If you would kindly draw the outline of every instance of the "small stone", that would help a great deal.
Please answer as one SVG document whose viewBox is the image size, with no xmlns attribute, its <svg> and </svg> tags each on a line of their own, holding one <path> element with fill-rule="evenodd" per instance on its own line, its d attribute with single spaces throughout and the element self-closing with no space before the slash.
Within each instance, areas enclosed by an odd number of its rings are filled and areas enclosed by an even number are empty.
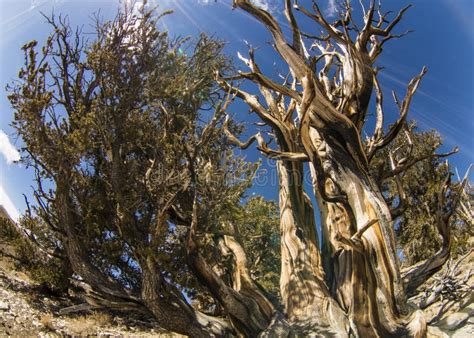
<svg viewBox="0 0 474 338">
<path fill-rule="evenodd" d="M 460 338 L 473 337 L 474 335 L 474 325 L 468 324 L 467 324 L 460 328 L 454 332 L 454 334 L 450 337 L 455 338 Z"/>
<path fill-rule="evenodd" d="M 474 302 L 466 306 L 463 310 L 463 312 L 465 312 L 469 314 L 469 316 L 474 316 Z"/>
<path fill-rule="evenodd" d="M 0 302 L 0 311 L 5 311 L 9 310 L 9 304 L 5 302 L 1 301 Z"/>
<path fill-rule="evenodd" d="M 458 312 L 450 315 L 443 320 L 440 324 L 442 327 L 450 331 L 455 330 L 465 324 L 469 317 L 469 313 Z"/>
<path fill-rule="evenodd" d="M 428 329 L 427 336 L 433 338 L 449 338 L 449 335 L 444 332 L 439 328 L 434 326 L 428 326 Z"/>
</svg>

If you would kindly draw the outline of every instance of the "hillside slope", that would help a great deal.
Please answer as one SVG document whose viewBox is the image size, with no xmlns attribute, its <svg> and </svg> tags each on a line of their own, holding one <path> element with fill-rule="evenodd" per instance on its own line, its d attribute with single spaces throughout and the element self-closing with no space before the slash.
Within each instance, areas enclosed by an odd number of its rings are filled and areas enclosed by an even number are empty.
<svg viewBox="0 0 474 338">
<path fill-rule="evenodd" d="M 125 316 L 104 311 L 90 309 L 86 306 L 79 306 L 74 308 L 85 308 L 85 310 L 63 315 L 64 310 L 83 302 L 79 294 L 66 297 L 60 297 L 53 295 L 32 280 L 23 272 L 17 271 L 11 259 L 3 255 L 0 259 L 0 336 L 71 336 L 129 336 L 152 337 L 175 337 L 176 335 L 168 333 L 158 328 L 155 322 L 150 318 L 143 318 L 129 314 Z"/>
</svg>

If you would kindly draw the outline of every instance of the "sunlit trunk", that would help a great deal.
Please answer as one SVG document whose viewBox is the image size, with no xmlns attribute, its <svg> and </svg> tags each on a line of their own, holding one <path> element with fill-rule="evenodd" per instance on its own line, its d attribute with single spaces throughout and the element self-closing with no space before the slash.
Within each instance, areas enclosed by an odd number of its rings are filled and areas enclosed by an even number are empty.
<svg viewBox="0 0 474 338">
<path fill-rule="evenodd" d="M 277 165 L 279 176 L 280 229 L 281 239 L 281 274 L 280 287 L 284 308 L 290 322 L 311 323 L 316 331 L 322 334 L 328 334 L 338 332 L 343 336 L 342 332 L 348 332 L 348 322 L 337 304 L 330 296 L 324 278 L 319 250 L 317 246 L 317 239 L 313 208 L 309 199 L 303 191 L 301 164 L 295 165 L 295 163 L 278 161 Z"/>
<path fill-rule="evenodd" d="M 350 319 L 354 330 L 361 336 L 397 336 L 401 335 L 422 336 L 426 327 L 423 317 L 417 312 L 410 318 L 403 318 L 405 298 L 394 241 L 393 226 L 389 210 L 383 197 L 369 176 L 348 163 L 348 154 L 344 154 L 316 137 L 318 143 L 315 148 L 322 150 L 320 154 L 327 173 L 324 184 L 326 194 L 335 195 L 343 193 L 347 198 L 347 202 L 343 203 L 326 202 L 322 197 L 313 167 L 313 181 L 320 211 L 323 237 L 322 249 L 328 284 L 333 295 Z M 339 164 L 344 163 L 344 167 Z"/>
</svg>

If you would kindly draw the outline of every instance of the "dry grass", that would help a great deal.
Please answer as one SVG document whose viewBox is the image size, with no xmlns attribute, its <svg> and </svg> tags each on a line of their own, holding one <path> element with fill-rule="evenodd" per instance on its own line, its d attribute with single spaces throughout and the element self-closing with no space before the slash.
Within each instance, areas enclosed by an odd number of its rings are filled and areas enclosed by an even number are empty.
<svg viewBox="0 0 474 338">
<path fill-rule="evenodd" d="M 95 322 L 97 326 L 105 326 L 110 325 L 112 321 L 112 316 L 111 318 L 110 314 L 104 312 L 100 312 L 96 311 L 97 312 L 94 312 L 90 315 L 87 317 L 89 318 Z"/>
<path fill-rule="evenodd" d="M 86 317 L 85 316 L 81 316 L 69 322 L 68 327 L 68 333 L 73 335 L 76 336 L 85 336 L 94 335 L 96 332 L 95 327 L 96 327 L 95 323 Z"/>
<path fill-rule="evenodd" d="M 69 334 L 81 336 L 97 335 L 97 328 L 109 325 L 111 324 L 112 319 L 110 315 L 106 313 L 102 312 L 93 312 L 92 314 L 85 316 L 81 316 L 74 319 L 69 322 L 68 328 Z"/>
<path fill-rule="evenodd" d="M 43 314 L 40 318 L 40 322 L 45 329 L 49 331 L 55 331 L 54 321 L 53 323 L 54 318 L 51 314 L 47 313 L 48 314 Z"/>
</svg>

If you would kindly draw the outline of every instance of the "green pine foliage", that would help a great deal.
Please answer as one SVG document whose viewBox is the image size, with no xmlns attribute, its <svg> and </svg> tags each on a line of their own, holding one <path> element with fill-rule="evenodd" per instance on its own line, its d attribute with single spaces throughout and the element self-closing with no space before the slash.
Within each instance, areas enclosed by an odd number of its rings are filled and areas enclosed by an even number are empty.
<svg viewBox="0 0 474 338">
<path fill-rule="evenodd" d="M 402 186 L 407 196 L 402 214 L 394 222 L 398 245 L 403 254 L 402 258 L 403 264 L 410 265 L 430 257 L 440 248 L 440 239 L 438 231 L 435 226 L 436 222 L 436 211 L 438 207 L 438 191 L 446 180 L 448 174 L 454 170 L 447 163 L 445 158 L 439 157 L 432 158 L 431 154 L 441 152 L 442 138 L 436 130 L 422 131 L 417 129 L 416 124 L 412 121 L 408 127 L 410 131 L 413 145 L 411 150 L 414 158 L 425 158 L 410 167 L 401 177 Z M 471 220 L 460 217 L 457 212 L 451 219 L 451 225 L 453 236 L 453 254 L 461 253 L 466 249 L 467 241 L 473 234 Z M 395 156 L 402 157 L 409 147 L 405 134 L 401 133 L 390 146 L 383 150 L 373 161 L 373 170 L 375 176 L 379 165 L 388 170 L 388 152 L 392 151 Z M 383 185 L 383 192 L 390 205 L 395 208 L 400 202 L 398 189 L 394 178 L 388 178 Z M 456 184 L 450 192 L 456 191 Z"/>
<path fill-rule="evenodd" d="M 210 264 L 221 265 L 223 278 L 230 278 L 231 259 L 220 263 L 219 235 L 226 231 L 226 221 L 235 219 L 248 247 L 253 274 L 261 284 L 278 293 L 278 238 L 273 234 L 277 228 L 276 205 L 261 199 L 251 199 L 242 207 L 241 200 L 250 184 L 256 166 L 235 155 L 222 130 L 224 121 L 221 105 L 227 94 L 219 89 L 214 80 L 216 71 L 224 73 L 230 69 L 229 60 L 222 55 L 223 42 L 202 35 L 196 39 L 171 39 L 167 32 L 157 31 L 156 24 L 157 16 L 150 12 L 142 12 L 140 18 L 127 12 L 119 14 L 113 21 L 102 22 L 97 18 L 95 35 L 89 35 L 87 40 L 62 17 L 48 19 L 53 31 L 42 48 L 34 41 L 24 45 L 25 62 L 16 82 L 9 86 L 9 99 L 15 112 L 13 125 L 24 142 L 22 162 L 36 171 L 35 203 L 31 205 L 31 217 L 25 220 L 40 247 L 65 259 L 51 259 L 48 264 L 68 279 L 74 260 L 87 262 L 101 275 L 134 294 L 140 294 L 143 281 L 143 267 L 150 259 L 159 267 L 160 275 L 205 310 L 219 312 L 218 307 L 187 266 L 185 246 L 190 222 L 193 200 L 190 187 L 197 191 L 199 205 L 198 236 L 202 253 Z M 27 249 L 23 261 L 38 278 L 57 285 L 56 276 L 42 275 L 33 256 Z M 68 248 L 69 241 L 79 245 L 84 257 L 76 257 Z M 232 124 L 228 127 L 237 134 L 242 128 Z M 190 167 L 197 176 L 193 181 Z"/>
</svg>

